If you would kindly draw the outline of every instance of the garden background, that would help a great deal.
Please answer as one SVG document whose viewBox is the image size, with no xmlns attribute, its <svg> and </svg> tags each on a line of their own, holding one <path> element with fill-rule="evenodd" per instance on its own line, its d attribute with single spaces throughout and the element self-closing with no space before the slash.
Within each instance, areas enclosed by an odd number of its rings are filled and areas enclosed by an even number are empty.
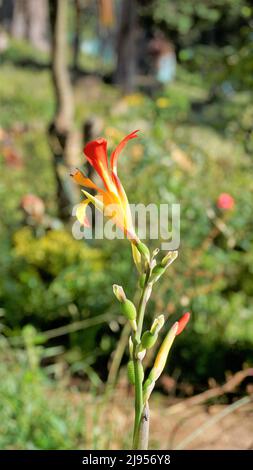
<svg viewBox="0 0 253 470">
<path fill-rule="evenodd" d="M 72 208 L 82 197 L 69 178 L 70 169 L 85 166 L 82 150 L 84 143 L 99 136 L 107 137 L 111 151 L 128 132 L 140 128 L 139 138 L 130 143 L 119 162 L 119 172 L 131 203 L 181 203 L 181 241 L 178 258 L 154 290 L 148 320 L 157 312 L 164 314 L 171 323 L 186 311 L 192 312 L 191 323 L 178 340 L 152 400 L 151 448 L 252 448 L 253 336 L 252 302 L 253 244 L 252 196 L 253 106 L 253 7 L 248 0 L 101 0 L 96 2 L 87 0 L 0 0 L 0 217 L 0 449 L 130 448 L 131 436 L 133 391 L 126 378 L 128 332 L 112 293 L 112 283 L 127 285 L 128 295 L 133 296 L 136 281 L 128 240 L 75 240 L 72 234 Z M 230 206 L 222 208 L 219 197 L 224 193 L 231 195 Z M 150 367 L 153 358 L 148 355 L 145 366 Z M 146 241 L 154 249 L 158 243 Z"/>
</svg>

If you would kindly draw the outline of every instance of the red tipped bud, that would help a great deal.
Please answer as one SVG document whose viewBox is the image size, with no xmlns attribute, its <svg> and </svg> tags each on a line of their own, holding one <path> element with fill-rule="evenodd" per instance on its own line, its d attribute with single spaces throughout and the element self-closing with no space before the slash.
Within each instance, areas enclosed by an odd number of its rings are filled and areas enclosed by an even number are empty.
<svg viewBox="0 0 253 470">
<path fill-rule="evenodd" d="M 185 328 L 190 318 L 190 313 L 188 312 L 184 314 L 178 321 L 178 329 L 176 335 L 179 335 Z"/>
</svg>

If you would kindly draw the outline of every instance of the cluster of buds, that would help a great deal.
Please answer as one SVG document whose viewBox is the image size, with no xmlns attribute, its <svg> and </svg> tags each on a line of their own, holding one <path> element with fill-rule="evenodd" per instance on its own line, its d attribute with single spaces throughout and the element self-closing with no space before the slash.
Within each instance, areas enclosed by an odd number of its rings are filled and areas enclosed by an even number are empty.
<svg viewBox="0 0 253 470">
<path fill-rule="evenodd" d="M 139 339 L 136 334 L 138 321 L 136 308 L 132 302 L 128 299 L 122 287 L 114 284 L 113 289 L 114 293 L 121 306 L 122 313 L 130 323 L 132 329 L 135 347 L 131 335 L 129 339 L 129 352 L 130 358 L 127 367 L 129 381 L 133 386 L 135 383 L 135 375 L 134 360 L 138 359 L 141 363 L 144 358 L 147 350 L 155 346 L 160 332 L 164 325 L 165 321 L 164 315 L 159 315 L 153 322 L 149 330 L 146 330 Z M 159 349 L 153 366 L 143 386 L 143 399 L 146 404 L 154 387 L 156 382 L 164 369 L 171 348 L 176 336 L 182 332 L 189 321 L 190 315 L 187 311 L 178 321 L 173 324 L 162 343 Z M 159 250 L 155 250 L 151 257 L 148 248 L 141 242 L 135 246 L 138 252 L 141 256 L 141 261 L 146 263 L 146 270 L 142 271 L 140 278 L 140 287 L 142 290 L 146 284 L 148 296 L 149 297 L 153 284 L 159 279 L 178 256 L 178 251 L 170 251 L 165 255 L 160 262 L 155 261 Z M 141 365 L 142 374 L 141 381 L 144 382 L 144 373 Z"/>
<path fill-rule="evenodd" d="M 186 312 L 178 321 L 173 324 L 162 343 L 157 354 L 152 368 L 143 386 L 144 402 L 145 404 L 147 402 L 155 386 L 156 381 L 158 380 L 165 367 L 170 350 L 175 339 L 185 328 L 190 318 L 190 313 Z M 138 358 L 142 360 L 145 355 L 147 349 L 149 349 L 153 347 L 157 340 L 159 331 L 160 331 L 164 324 L 164 316 L 160 315 L 157 319 L 155 319 L 150 330 L 143 333 L 137 354 Z M 129 351 L 130 359 L 127 366 L 128 377 L 130 384 L 135 385 L 135 377 L 133 355 L 133 345 L 131 337 L 129 339 Z M 144 373 L 143 371 L 142 383 L 144 379 Z"/>
</svg>

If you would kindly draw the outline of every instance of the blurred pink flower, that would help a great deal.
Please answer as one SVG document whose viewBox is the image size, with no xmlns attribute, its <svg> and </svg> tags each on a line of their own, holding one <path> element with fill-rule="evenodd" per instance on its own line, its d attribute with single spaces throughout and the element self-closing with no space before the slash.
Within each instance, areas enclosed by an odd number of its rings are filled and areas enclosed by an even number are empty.
<svg viewBox="0 0 253 470">
<path fill-rule="evenodd" d="M 44 214 L 45 210 L 45 206 L 43 200 L 39 197 L 33 194 L 27 194 L 22 197 L 21 202 L 21 206 L 24 211 L 25 211 L 27 215 L 31 216 L 36 219 L 40 219 Z"/>
<path fill-rule="evenodd" d="M 14 149 L 10 146 L 6 145 L 8 146 L 4 146 L 2 151 L 5 161 L 6 165 L 10 167 L 17 168 L 22 168 L 23 166 L 23 161 L 21 155 Z"/>
<path fill-rule="evenodd" d="M 218 198 L 217 203 L 217 207 L 220 209 L 227 210 L 231 210 L 234 208 L 235 202 L 234 198 L 228 193 L 221 193 Z"/>
</svg>

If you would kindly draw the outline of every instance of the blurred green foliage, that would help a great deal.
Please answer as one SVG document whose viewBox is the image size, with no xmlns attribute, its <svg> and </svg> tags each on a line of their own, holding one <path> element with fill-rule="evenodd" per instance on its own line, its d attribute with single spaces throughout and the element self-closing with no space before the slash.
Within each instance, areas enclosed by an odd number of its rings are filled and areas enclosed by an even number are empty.
<svg viewBox="0 0 253 470">
<path fill-rule="evenodd" d="M 189 70 L 193 72 L 198 71 L 204 77 L 207 84 L 213 88 L 219 86 L 226 81 L 237 90 L 246 87 L 247 89 L 252 88 L 252 69 L 253 59 L 252 53 L 253 47 L 251 18 L 252 20 L 252 3 L 248 0 L 208 0 L 204 2 L 200 0 L 177 0 L 176 2 L 164 0 L 155 0 L 142 7 L 142 15 L 144 24 L 152 24 L 154 28 L 162 29 L 174 43 L 178 52 L 180 62 Z"/>
<path fill-rule="evenodd" d="M 71 312 L 74 317 L 79 318 L 79 311 L 86 312 L 91 308 L 92 312 L 100 312 L 105 309 L 107 304 L 106 295 L 100 297 L 98 291 L 106 287 L 104 271 L 104 258 L 99 250 L 90 248 L 85 244 L 74 239 L 71 234 L 63 230 L 50 231 L 38 239 L 34 237 L 30 228 L 25 227 L 15 232 L 13 239 L 13 247 L 9 253 L 2 253 L 1 274 L 1 292 L 2 300 L 6 310 L 6 318 L 9 324 L 16 328 L 23 323 L 25 317 L 32 318 L 38 326 L 46 326 L 47 322 L 66 317 L 71 317 Z M 93 295 L 97 298 L 97 303 L 93 303 Z"/>
<path fill-rule="evenodd" d="M 75 387 L 70 387 L 66 393 L 66 384 L 59 381 L 55 385 L 49 377 L 50 367 L 40 368 L 40 361 L 57 353 L 56 348 L 50 348 L 44 349 L 40 346 L 35 346 L 36 331 L 31 325 L 27 325 L 22 332 L 25 345 L 24 349 L 11 349 L 6 339 L 0 336 L 0 352 L 1 356 L 0 371 L 1 375 L 0 390 L 1 396 L 0 413 L 1 417 L 0 428 L 0 449 L 27 449 L 31 450 L 42 449 L 46 450 L 53 449 L 82 449 L 89 446 L 88 442 L 92 442 L 92 431 L 88 429 L 86 421 L 87 416 L 84 397 L 80 395 Z M 100 437 L 98 433 L 97 439 Z"/>
</svg>

